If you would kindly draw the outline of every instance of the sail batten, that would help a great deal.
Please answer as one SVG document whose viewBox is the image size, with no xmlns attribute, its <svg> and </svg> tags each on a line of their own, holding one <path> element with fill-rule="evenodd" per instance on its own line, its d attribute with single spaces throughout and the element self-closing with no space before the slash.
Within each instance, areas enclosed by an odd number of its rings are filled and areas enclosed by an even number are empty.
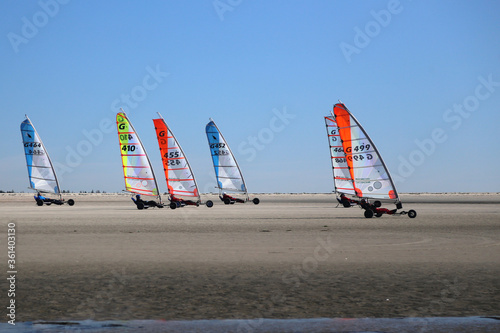
<svg viewBox="0 0 500 333">
<path fill-rule="evenodd" d="M 30 185 L 30 188 L 41 192 L 61 195 L 59 185 L 56 174 L 48 153 L 42 141 L 30 119 L 26 115 L 26 119 L 22 122 L 20 127 L 25 151 L 26 164 L 27 166 Z"/>
<path fill-rule="evenodd" d="M 171 196 L 175 195 L 189 197 L 194 197 L 201 201 L 196 181 L 188 161 L 179 143 L 172 132 L 170 127 L 168 127 L 164 119 L 160 116 L 158 119 L 153 119 L 154 124 L 161 155 L 168 191 Z"/>
<path fill-rule="evenodd" d="M 158 198 L 161 203 L 159 191 L 154 172 L 146 151 L 139 137 L 132 124 L 124 112 L 118 112 L 116 119 L 120 149 L 120 153 L 122 164 L 126 191 L 142 195 L 159 197 Z"/>
<path fill-rule="evenodd" d="M 238 164 L 227 142 L 214 121 L 211 118 L 209 122 L 206 126 L 206 133 L 215 173 L 219 191 L 230 191 L 244 193 L 246 197 L 249 201 L 246 185 L 242 174 Z"/>
<path fill-rule="evenodd" d="M 337 192 L 353 195 L 362 198 L 391 199 L 395 199 L 399 201 L 396 189 L 388 170 L 375 145 L 364 129 L 354 116 L 352 115 L 344 104 L 339 103 L 334 105 L 332 116 L 325 117 L 330 145 L 331 157 L 335 187 Z"/>
</svg>

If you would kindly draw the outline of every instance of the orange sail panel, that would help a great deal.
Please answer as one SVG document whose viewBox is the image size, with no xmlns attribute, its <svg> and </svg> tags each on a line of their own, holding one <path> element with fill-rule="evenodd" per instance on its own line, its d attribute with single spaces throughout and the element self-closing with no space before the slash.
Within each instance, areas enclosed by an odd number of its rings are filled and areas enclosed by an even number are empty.
<svg viewBox="0 0 500 333">
<path fill-rule="evenodd" d="M 195 179 L 188 162 L 178 142 L 162 117 L 158 119 L 153 119 L 163 164 L 169 195 L 193 197 L 199 197 L 198 190 Z"/>
<path fill-rule="evenodd" d="M 126 191 L 143 195 L 154 196 L 159 196 L 158 188 L 152 167 L 146 152 L 138 135 L 124 112 L 119 112 L 116 118 L 120 148 Z"/>
<path fill-rule="evenodd" d="M 349 175 L 353 184 L 355 195 L 361 198 L 388 199 L 398 199 L 397 192 L 391 177 L 379 153 L 374 144 L 356 118 L 352 115 L 344 104 L 340 103 L 334 105 L 333 112 L 338 128 L 339 134 L 342 144 L 343 151 L 349 171 Z"/>
</svg>

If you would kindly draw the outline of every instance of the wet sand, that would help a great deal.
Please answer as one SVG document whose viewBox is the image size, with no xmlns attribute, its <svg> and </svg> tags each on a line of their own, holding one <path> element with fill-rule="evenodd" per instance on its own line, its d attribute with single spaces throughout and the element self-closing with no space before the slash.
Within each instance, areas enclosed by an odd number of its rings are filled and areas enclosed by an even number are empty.
<svg viewBox="0 0 500 333">
<path fill-rule="evenodd" d="M 36 206 L 30 195 L 0 195 L 1 237 L 5 240 L 9 221 L 16 223 L 16 321 L 51 320 L 108 320 L 159 319 L 174 320 L 251 318 L 426 317 L 495 316 L 500 314 L 500 194 L 450 195 L 405 194 L 402 198 L 405 209 L 415 209 L 419 215 L 414 220 L 404 216 L 386 216 L 366 220 L 358 208 L 335 208 L 334 195 L 324 194 L 259 195 L 262 204 L 238 204 L 227 206 L 216 200 L 213 208 L 195 207 L 137 210 L 127 195 L 66 195 L 76 201 L 75 206 Z M 0 253 L 0 262 L 7 263 L 7 252 L 5 248 Z M 8 286 L 4 283 L 0 292 L 4 300 Z M 215 198 L 203 195 L 203 200 Z"/>
</svg>

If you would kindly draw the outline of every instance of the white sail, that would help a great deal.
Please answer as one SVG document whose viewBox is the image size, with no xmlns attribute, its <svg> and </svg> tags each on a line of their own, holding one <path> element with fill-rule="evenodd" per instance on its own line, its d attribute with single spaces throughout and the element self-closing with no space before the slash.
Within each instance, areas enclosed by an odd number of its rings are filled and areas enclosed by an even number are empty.
<svg viewBox="0 0 500 333">
<path fill-rule="evenodd" d="M 60 188 L 54 169 L 47 151 L 35 128 L 28 117 L 26 115 L 26 119 L 21 124 L 21 131 L 23 142 L 30 184 L 30 188 L 42 192 L 60 194 Z"/>
<path fill-rule="evenodd" d="M 116 117 L 118 134 L 125 184 L 125 189 L 130 192 L 143 195 L 153 196 L 157 196 L 161 203 L 157 182 L 149 159 L 145 149 L 139 137 L 132 124 L 124 112 L 119 112 Z"/>
<path fill-rule="evenodd" d="M 399 201 L 397 192 L 389 172 L 373 142 L 360 124 L 343 103 L 337 103 L 333 109 L 334 119 L 338 127 L 338 131 L 349 173 L 345 175 L 352 184 L 355 195 L 360 198 L 387 199 L 395 199 Z"/>
<path fill-rule="evenodd" d="M 342 193 L 351 195 L 355 195 L 354 187 L 344 151 L 340 137 L 337 124 L 333 116 L 326 116 L 325 119 L 328 141 L 329 139 L 330 154 L 333 172 L 334 184 L 336 193 Z"/>
<path fill-rule="evenodd" d="M 217 180 L 217 184 L 220 191 L 224 190 L 247 193 L 246 186 L 241 171 L 231 150 L 225 139 L 213 120 L 211 118 L 210 121 L 206 126 L 206 133 L 211 154 L 214 168 Z"/>
<path fill-rule="evenodd" d="M 193 197 L 196 197 L 200 202 L 200 198 L 197 184 L 192 171 L 185 155 L 183 151 L 171 130 L 167 125 L 163 118 L 153 119 L 163 163 L 168 191 L 170 195 Z"/>
</svg>

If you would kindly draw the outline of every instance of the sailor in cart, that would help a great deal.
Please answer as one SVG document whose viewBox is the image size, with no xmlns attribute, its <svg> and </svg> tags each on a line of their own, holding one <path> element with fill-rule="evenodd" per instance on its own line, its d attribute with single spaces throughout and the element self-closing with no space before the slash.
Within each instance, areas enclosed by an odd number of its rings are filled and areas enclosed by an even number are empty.
<svg viewBox="0 0 500 333">
<path fill-rule="evenodd" d="M 170 201 L 172 202 L 176 202 L 183 203 L 187 205 L 194 205 L 198 206 L 200 204 L 194 201 L 190 200 L 189 200 L 178 198 L 173 195 L 170 196 Z"/>
<path fill-rule="evenodd" d="M 233 197 L 229 195 L 225 192 L 223 192 L 223 195 L 221 199 L 223 202 L 226 198 L 227 199 L 231 201 L 242 203 L 244 203 L 244 200 L 237 198 Z"/>
</svg>

